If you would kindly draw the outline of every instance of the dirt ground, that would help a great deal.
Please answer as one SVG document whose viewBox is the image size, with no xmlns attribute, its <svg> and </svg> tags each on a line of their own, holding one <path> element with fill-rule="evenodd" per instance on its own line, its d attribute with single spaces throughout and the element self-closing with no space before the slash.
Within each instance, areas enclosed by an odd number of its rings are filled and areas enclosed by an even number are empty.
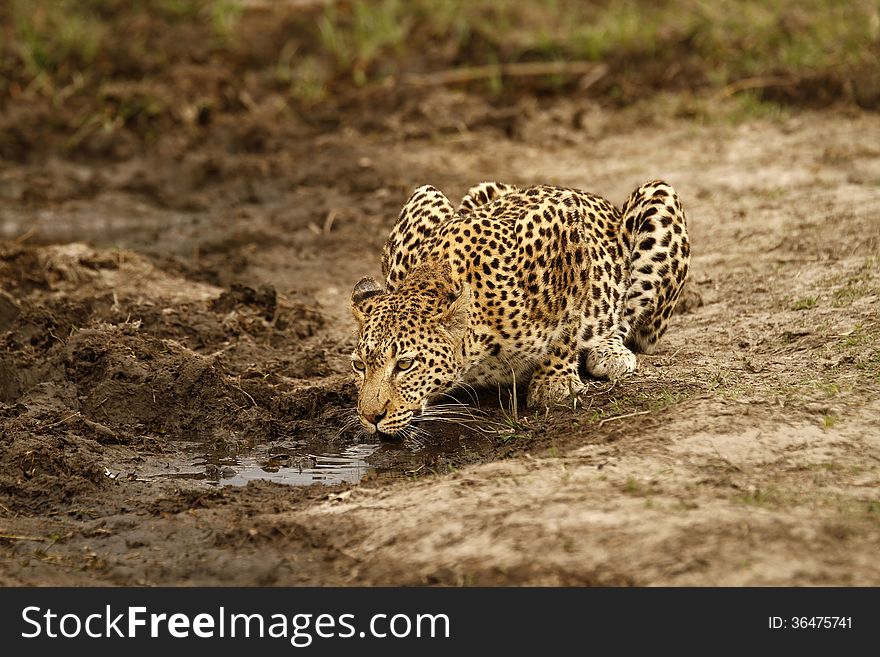
<svg viewBox="0 0 880 657">
<path fill-rule="evenodd" d="M 54 157 L 0 161 L 0 397 L 0 582 L 4 585 L 519 585 L 879 585 L 880 568 L 880 115 L 859 109 L 796 111 L 770 119 L 694 121 L 671 112 L 603 108 L 585 99 L 524 100 L 504 108 L 461 92 L 435 89 L 391 113 L 355 114 L 330 127 L 300 122 L 268 101 L 243 120 L 219 120 L 198 143 L 171 133 L 143 152 L 122 143 L 100 144 L 102 158 Z M 689 217 L 694 262 L 686 299 L 656 355 L 640 356 L 638 374 L 613 388 L 599 381 L 582 409 L 514 415 L 506 395 L 490 391 L 476 401 L 486 417 L 481 427 L 434 426 L 425 444 L 371 444 L 342 430 L 354 407 L 347 357 L 354 342 L 347 295 L 359 276 L 378 273 L 378 252 L 402 202 L 418 184 L 432 183 L 456 198 L 478 180 L 559 184 L 588 189 L 620 204 L 639 183 L 661 177 L 677 187 Z M 338 485 L 295 486 L 297 473 L 313 471 L 320 455 L 359 453 L 357 473 Z"/>
</svg>

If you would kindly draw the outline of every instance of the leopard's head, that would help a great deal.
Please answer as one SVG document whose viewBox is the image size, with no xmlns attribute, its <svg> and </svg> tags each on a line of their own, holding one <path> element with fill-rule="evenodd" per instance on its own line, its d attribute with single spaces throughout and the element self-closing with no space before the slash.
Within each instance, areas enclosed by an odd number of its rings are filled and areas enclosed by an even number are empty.
<svg viewBox="0 0 880 657">
<path fill-rule="evenodd" d="M 463 349 L 470 322 L 471 291 L 467 283 L 454 284 L 447 268 L 413 272 L 397 290 L 387 292 L 371 277 L 362 278 L 354 287 L 351 298 L 351 309 L 359 325 L 357 346 L 352 354 L 352 365 L 358 384 L 358 418 L 368 433 L 395 437 L 420 416 L 431 400 L 456 387 L 465 369 Z"/>
</svg>

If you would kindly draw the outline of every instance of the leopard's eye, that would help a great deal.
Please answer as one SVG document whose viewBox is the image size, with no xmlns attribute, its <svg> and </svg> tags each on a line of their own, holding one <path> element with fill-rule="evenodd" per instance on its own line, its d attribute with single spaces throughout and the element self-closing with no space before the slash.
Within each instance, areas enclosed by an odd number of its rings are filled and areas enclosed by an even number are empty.
<svg viewBox="0 0 880 657">
<path fill-rule="evenodd" d="M 352 359 L 352 365 L 353 369 L 358 372 L 365 372 L 365 366 L 364 362 L 358 359 Z"/>
<path fill-rule="evenodd" d="M 402 358 L 397 361 L 396 366 L 397 371 L 404 371 L 408 370 L 413 366 L 414 360 L 411 358 Z"/>
</svg>

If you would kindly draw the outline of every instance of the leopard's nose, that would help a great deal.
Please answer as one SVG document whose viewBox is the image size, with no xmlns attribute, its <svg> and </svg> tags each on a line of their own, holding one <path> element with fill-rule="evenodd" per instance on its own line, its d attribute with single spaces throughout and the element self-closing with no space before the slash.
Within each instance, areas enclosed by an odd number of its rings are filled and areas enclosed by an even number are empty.
<svg viewBox="0 0 880 657">
<path fill-rule="evenodd" d="M 373 413 L 367 414 L 363 414 L 363 418 L 369 423 L 377 426 L 387 415 L 387 409 L 377 414 Z"/>
</svg>

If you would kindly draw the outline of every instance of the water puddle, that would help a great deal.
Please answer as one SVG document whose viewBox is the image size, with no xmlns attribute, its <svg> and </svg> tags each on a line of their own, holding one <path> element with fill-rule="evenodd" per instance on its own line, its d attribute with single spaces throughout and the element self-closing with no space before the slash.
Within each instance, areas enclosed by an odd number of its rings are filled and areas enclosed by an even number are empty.
<svg viewBox="0 0 880 657">
<path fill-rule="evenodd" d="M 329 485 L 358 482 L 369 473 L 395 478 L 416 474 L 441 462 L 444 456 L 467 453 L 469 443 L 462 443 L 459 431 L 446 432 L 436 429 L 430 439 L 419 443 L 397 442 L 368 442 L 346 443 L 298 440 L 289 440 L 232 449 L 202 442 L 179 441 L 177 445 L 180 451 L 170 458 L 152 460 L 140 464 L 134 477 L 144 482 L 165 479 L 189 479 L 213 486 L 245 486 L 249 481 L 263 480 L 292 486 Z"/>
<path fill-rule="evenodd" d="M 314 454 L 308 454 L 286 459 L 264 459 L 249 454 L 223 458 L 205 465 L 206 479 L 222 485 L 242 486 L 253 480 L 266 480 L 289 485 L 298 485 L 356 483 L 373 468 L 365 459 L 381 447 L 377 444 L 356 444 L 337 452 Z"/>
<path fill-rule="evenodd" d="M 383 445 L 376 443 L 360 443 L 348 445 L 307 445 L 303 440 L 269 446 L 259 445 L 250 449 L 233 452 L 211 449 L 203 443 L 183 443 L 184 450 L 172 459 L 141 468 L 137 478 L 146 481 L 160 479 L 185 479 L 202 481 L 210 485 L 231 486 L 242 486 L 251 481 L 262 480 L 296 486 L 306 486 L 314 484 L 334 485 L 344 483 L 357 483 L 369 472 L 377 468 L 366 460 Z"/>
</svg>

